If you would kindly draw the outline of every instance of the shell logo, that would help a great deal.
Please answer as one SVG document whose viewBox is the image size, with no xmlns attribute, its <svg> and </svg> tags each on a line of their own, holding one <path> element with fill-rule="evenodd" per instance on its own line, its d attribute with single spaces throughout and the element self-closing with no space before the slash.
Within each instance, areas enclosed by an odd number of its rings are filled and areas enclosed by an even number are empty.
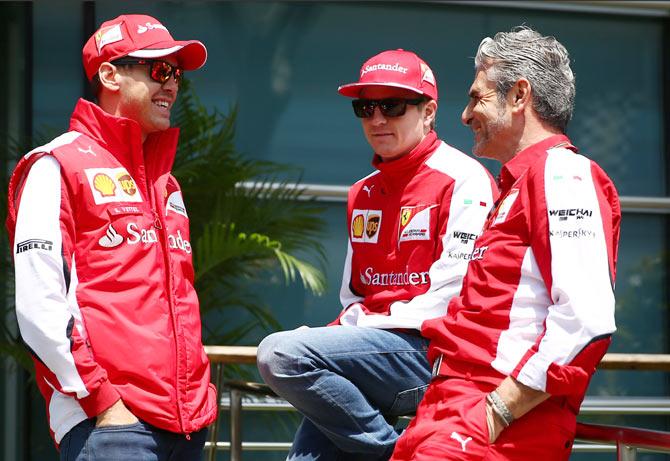
<svg viewBox="0 0 670 461">
<path fill-rule="evenodd" d="M 362 238 L 365 226 L 365 220 L 364 215 L 360 214 L 352 220 L 352 233 L 354 238 Z"/>
<path fill-rule="evenodd" d="M 132 196 L 137 192 L 137 188 L 135 182 L 129 174 L 125 173 L 122 173 L 117 176 L 117 180 L 118 180 L 123 190 L 127 195 Z"/>
<path fill-rule="evenodd" d="M 113 180 L 107 174 L 99 173 L 94 176 L 93 182 L 94 188 L 104 197 L 115 196 L 116 187 Z"/>
</svg>

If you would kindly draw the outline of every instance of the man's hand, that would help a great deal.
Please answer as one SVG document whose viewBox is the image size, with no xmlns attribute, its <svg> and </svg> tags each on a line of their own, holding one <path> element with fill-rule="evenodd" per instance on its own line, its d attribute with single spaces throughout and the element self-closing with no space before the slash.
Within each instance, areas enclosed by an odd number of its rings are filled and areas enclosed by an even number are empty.
<svg viewBox="0 0 670 461">
<path fill-rule="evenodd" d="M 496 391 L 516 420 L 550 397 L 550 394 L 533 389 L 508 376 L 501 382 Z M 489 442 L 493 444 L 500 434 L 506 428 L 500 417 L 494 412 L 489 402 L 486 402 L 486 410 L 487 424 L 489 431 Z"/>
<path fill-rule="evenodd" d="M 139 420 L 134 414 L 130 412 L 121 399 L 120 399 L 106 410 L 101 413 L 97 416 L 96 425 L 95 427 L 100 427 L 135 424 Z"/>
</svg>

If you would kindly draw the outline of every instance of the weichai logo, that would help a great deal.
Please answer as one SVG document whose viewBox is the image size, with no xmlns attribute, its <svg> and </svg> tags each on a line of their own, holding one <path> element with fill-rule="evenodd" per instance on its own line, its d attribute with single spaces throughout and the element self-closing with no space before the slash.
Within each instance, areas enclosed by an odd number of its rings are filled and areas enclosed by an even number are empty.
<svg viewBox="0 0 670 461">
<path fill-rule="evenodd" d="M 477 234 L 468 233 L 460 231 L 454 231 L 453 233 L 453 237 L 459 240 L 464 244 L 466 244 L 471 240 L 476 240 L 477 236 Z"/>
<path fill-rule="evenodd" d="M 553 217 L 558 217 L 560 221 L 565 221 L 569 218 L 573 217 L 578 220 L 583 219 L 586 217 L 592 217 L 592 210 L 579 208 L 574 208 L 572 209 L 559 209 L 549 210 L 549 215 Z"/>
</svg>

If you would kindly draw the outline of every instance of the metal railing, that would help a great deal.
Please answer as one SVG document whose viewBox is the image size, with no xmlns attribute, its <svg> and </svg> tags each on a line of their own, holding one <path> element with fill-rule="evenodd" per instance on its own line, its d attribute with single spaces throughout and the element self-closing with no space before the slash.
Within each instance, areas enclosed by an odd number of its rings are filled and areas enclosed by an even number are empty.
<svg viewBox="0 0 670 461">
<path fill-rule="evenodd" d="M 220 393 L 220 410 L 230 412 L 231 430 L 231 442 L 218 441 L 218 421 L 213 424 L 205 450 L 209 452 L 209 460 L 213 461 L 217 451 L 231 451 L 231 461 L 240 461 L 242 451 L 289 451 L 291 442 L 246 442 L 241 440 L 242 411 L 296 411 L 289 403 L 280 398 L 266 396 L 262 387 L 250 390 L 257 395 L 243 397 L 244 391 L 232 388 L 224 390 L 222 376 L 224 364 L 239 363 L 253 364 L 256 358 L 256 347 L 222 346 L 206 346 L 207 352 L 214 366 L 216 383 Z M 670 433 L 634 428 L 578 423 L 576 438 L 583 441 L 598 442 L 597 444 L 578 443 L 573 446 L 573 452 L 606 452 L 617 453 L 617 461 L 635 461 L 638 449 L 645 451 L 670 452 Z M 617 414 L 618 415 L 670 415 L 670 398 L 660 397 L 611 397 L 587 396 L 580 409 L 580 416 Z M 639 370 L 670 371 L 670 354 L 623 354 L 611 353 L 606 355 L 597 368 L 612 370 Z"/>
<path fill-rule="evenodd" d="M 586 397 L 580 409 L 580 416 L 605 415 L 670 415 L 670 398 L 632 397 Z M 615 452 L 620 450 L 617 446 L 618 437 L 625 443 L 631 443 L 638 439 L 631 438 L 631 433 L 640 437 L 637 447 L 648 449 L 649 436 L 639 436 L 640 430 L 631 428 L 620 428 L 612 425 L 613 432 L 609 433 L 596 428 L 606 428 L 604 426 L 579 423 L 578 434 L 580 440 L 587 440 L 600 441 L 602 444 L 594 444 L 578 443 L 573 446 L 573 452 Z M 220 411 L 229 412 L 235 408 L 231 400 L 241 396 L 240 406 L 243 412 L 296 412 L 295 408 L 283 399 L 269 396 L 254 396 L 229 393 L 229 395 L 223 395 L 220 404 Z M 291 442 L 255 442 L 241 441 L 241 447 L 242 451 L 289 451 Z M 662 432 L 650 431 L 642 431 L 643 434 L 652 433 L 661 442 L 668 441 L 661 446 L 651 447 L 658 451 L 664 449 L 670 451 L 670 434 Z M 231 449 L 231 442 L 216 441 L 216 450 L 222 450 L 227 451 Z M 235 420 L 235 425 L 241 428 L 241 421 Z M 208 444 L 206 448 L 210 448 L 212 444 Z M 634 459 L 629 457 L 627 461 Z"/>
</svg>

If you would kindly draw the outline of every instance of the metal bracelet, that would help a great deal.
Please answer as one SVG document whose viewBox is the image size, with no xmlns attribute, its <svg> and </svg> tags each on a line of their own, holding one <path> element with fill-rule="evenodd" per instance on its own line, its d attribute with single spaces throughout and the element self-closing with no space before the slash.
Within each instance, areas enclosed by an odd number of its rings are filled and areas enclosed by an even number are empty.
<svg viewBox="0 0 670 461">
<path fill-rule="evenodd" d="M 491 404 L 493 411 L 500 417 L 503 422 L 505 426 L 509 426 L 514 420 L 514 417 L 510 411 L 505 403 L 496 391 L 492 391 L 486 397 L 487 401 Z"/>
</svg>

